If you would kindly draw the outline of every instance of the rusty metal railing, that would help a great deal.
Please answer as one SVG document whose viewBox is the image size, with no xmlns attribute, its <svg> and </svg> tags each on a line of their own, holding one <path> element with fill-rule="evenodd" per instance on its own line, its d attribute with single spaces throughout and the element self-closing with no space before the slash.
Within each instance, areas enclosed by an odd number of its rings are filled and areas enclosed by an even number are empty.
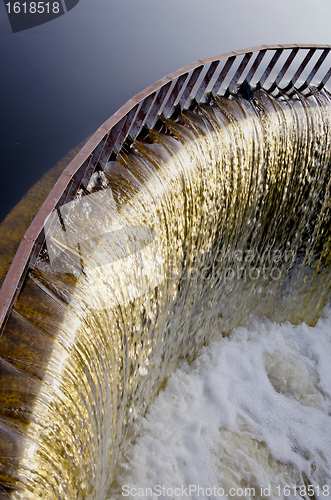
<svg viewBox="0 0 331 500">
<path fill-rule="evenodd" d="M 320 90 L 325 87 L 331 75 L 331 45 L 282 45 L 268 46 L 264 45 L 248 49 L 231 52 L 198 61 L 166 76 L 132 98 L 99 128 L 63 172 L 23 237 L 0 291 L 0 333 L 3 328 L 19 293 L 27 273 L 34 265 L 44 242 L 44 225 L 51 212 L 73 199 L 81 187 L 86 188 L 95 170 L 102 170 L 108 161 L 116 156 L 125 143 L 131 143 L 144 131 L 151 129 L 159 118 L 169 117 L 216 95 L 231 96 L 237 86 L 245 80 L 253 87 L 259 86 L 276 95 L 293 92 L 295 89 L 305 94 L 310 92 L 310 86 L 316 87 Z"/>
</svg>

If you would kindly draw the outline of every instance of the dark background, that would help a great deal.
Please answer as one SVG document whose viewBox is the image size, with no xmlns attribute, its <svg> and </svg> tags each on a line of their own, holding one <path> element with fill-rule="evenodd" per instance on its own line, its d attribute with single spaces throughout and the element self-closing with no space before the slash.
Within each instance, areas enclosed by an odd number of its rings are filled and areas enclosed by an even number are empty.
<svg viewBox="0 0 331 500">
<path fill-rule="evenodd" d="M 157 0 L 81 0 L 70 12 L 48 23 L 17 33 L 12 33 L 4 3 L 0 1 L 0 151 L 1 173 L 0 222 L 31 186 L 64 155 L 91 134 L 122 105 L 135 94 L 165 75 L 199 59 L 229 51 L 262 44 L 293 43 L 310 43 L 331 44 L 331 0 L 281 0 L 274 2 L 263 0 Z"/>
</svg>

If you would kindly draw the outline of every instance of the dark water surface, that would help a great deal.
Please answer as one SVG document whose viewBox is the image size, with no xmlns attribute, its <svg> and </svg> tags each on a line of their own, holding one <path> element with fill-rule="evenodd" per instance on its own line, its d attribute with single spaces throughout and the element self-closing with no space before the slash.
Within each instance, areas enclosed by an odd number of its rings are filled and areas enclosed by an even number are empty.
<svg viewBox="0 0 331 500">
<path fill-rule="evenodd" d="M 267 43 L 331 43 L 331 36 L 328 22 L 331 12 L 331 1 L 321 0 L 312 3 L 307 1 L 278 2 L 276 7 L 259 0 L 226 2 L 222 0 L 89 0 L 80 0 L 77 6 L 63 16 L 44 25 L 12 34 L 4 3 L 0 2 L 0 149 L 2 181 L 0 204 L 0 222 L 32 185 L 65 154 L 88 136 L 132 96 L 166 74 L 199 59 L 231 50 Z"/>
</svg>

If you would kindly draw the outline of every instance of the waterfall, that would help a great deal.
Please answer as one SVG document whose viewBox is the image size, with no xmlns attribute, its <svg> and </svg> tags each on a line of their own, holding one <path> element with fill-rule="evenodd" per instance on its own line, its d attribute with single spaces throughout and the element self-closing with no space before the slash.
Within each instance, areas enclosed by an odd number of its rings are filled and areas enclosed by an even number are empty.
<svg viewBox="0 0 331 500">
<path fill-rule="evenodd" d="M 217 97 L 172 119 L 160 120 L 147 136 L 122 149 L 115 160 L 108 163 L 104 171 L 95 175 L 87 191 L 80 190 L 75 200 L 65 205 L 48 220 L 46 246 L 29 275 L 1 337 L 1 372 L 0 425 L 1 439 L 0 498 L 29 499 L 104 499 L 117 473 L 116 464 L 139 431 L 142 416 L 174 370 L 184 362 L 193 362 L 202 347 L 213 341 L 215 336 L 230 336 L 233 329 L 250 324 L 256 317 L 268 318 L 271 322 L 316 325 L 330 295 L 330 180 L 331 102 L 329 93 L 312 89 L 306 98 L 298 92 L 276 98 L 259 89 L 247 98 L 239 93 L 228 98 Z"/>
</svg>

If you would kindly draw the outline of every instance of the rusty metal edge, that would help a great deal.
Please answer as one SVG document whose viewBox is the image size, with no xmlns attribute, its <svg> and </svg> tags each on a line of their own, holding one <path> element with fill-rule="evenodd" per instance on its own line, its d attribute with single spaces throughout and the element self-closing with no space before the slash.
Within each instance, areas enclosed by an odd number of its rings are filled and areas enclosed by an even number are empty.
<svg viewBox="0 0 331 500">
<path fill-rule="evenodd" d="M 18 296 L 31 262 L 35 262 L 37 257 L 34 253 L 36 249 L 40 251 L 40 241 L 45 222 L 51 213 L 58 205 L 63 195 L 68 196 L 70 183 L 76 186 L 82 183 L 87 168 L 82 168 L 85 163 L 89 168 L 95 150 L 99 147 L 101 156 L 107 137 L 115 125 L 122 120 L 137 104 L 141 104 L 147 97 L 156 92 L 167 83 L 193 71 L 201 65 L 205 66 L 214 62 L 250 53 L 254 53 L 263 50 L 292 49 L 331 49 L 331 45 L 301 44 L 286 44 L 284 45 L 262 45 L 229 52 L 199 60 L 169 74 L 137 94 L 126 103 L 96 130 L 90 139 L 68 165 L 57 181 L 23 237 L 2 286 L 0 290 L 0 335 Z"/>
</svg>

